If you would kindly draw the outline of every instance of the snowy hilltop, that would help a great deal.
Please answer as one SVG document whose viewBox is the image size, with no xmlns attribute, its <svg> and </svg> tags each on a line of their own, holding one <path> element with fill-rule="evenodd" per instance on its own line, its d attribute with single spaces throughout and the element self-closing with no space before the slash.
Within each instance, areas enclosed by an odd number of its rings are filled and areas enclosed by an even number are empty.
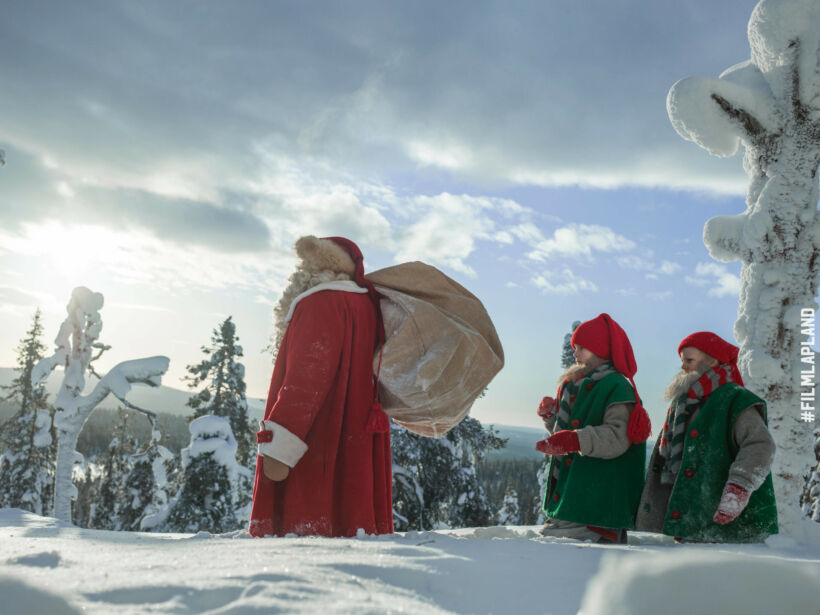
<svg viewBox="0 0 820 615">
<path fill-rule="evenodd" d="M 192 613 L 494 613 L 532 613 L 604 615 L 740 614 L 813 613 L 820 604 L 820 546 L 805 546 L 775 535 L 762 545 L 678 545 L 662 536 L 634 533 L 628 545 L 602 545 L 539 537 L 535 527 L 501 527 L 400 533 L 338 540 L 318 537 L 251 539 L 244 530 L 225 534 L 153 534 L 79 529 L 62 522 L 13 509 L 1 509 L 0 514 L 0 591 L 3 613 L 95 614 Z"/>
</svg>

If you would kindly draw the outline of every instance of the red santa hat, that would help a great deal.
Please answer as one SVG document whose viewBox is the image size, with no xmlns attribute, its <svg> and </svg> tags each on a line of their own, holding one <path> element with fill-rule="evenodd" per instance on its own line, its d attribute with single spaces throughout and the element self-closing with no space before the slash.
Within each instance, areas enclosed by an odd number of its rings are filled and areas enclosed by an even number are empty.
<svg viewBox="0 0 820 615">
<path fill-rule="evenodd" d="M 573 348 L 578 345 L 592 352 L 603 359 L 611 360 L 616 370 L 623 375 L 630 381 L 636 396 L 636 405 L 630 415 L 627 431 L 630 441 L 634 443 L 644 442 L 649 436 L 651 431 L 651 425 L 648 415 L 643 407 L 633 378 L 638 369 L 631 344 L 627 335 L 617 322 L 612 319 L 608 314 L 602 313 L 594 319 L 584 322 L 575 329 L 571 339 L 571 344 Z"/>
<path fill-rule="evenodd" d="M 370 298 L 376 309 L 377 325 L 377 345 L 383 344 L 385 339 L 384 329 L 380 305 L 381 296 L 370 281 L 364 277 L 363 255 L 358 246 L 352 241 L 343 237 L 331 237 L 317 238 L 311 235 L 299 238 L 295 244 L 296 253 L 309 271 L 332 271 L 349 275 L 358 286 L 367 289 Z"/>
<path fill-rule="evenodd" d="M 701 331 L 692 334 L 683 339 L 679 345 L 678 350 L 679 355 L 685 347 L 693 347 L 703 352 L 717 360 L 720 364 L 729 365 L 733 367 L 735 374 L 739 381 L 738 384 L 743 385 L 742 378 L 737 367 L 737 360 L 739 352 L 739 348 L 725 340 L 713 332 Z"/>
<path fill-rule="evenodd" d="M 354 270 L 352 274 L 353 281 L 359 286 L 367 289 L 368 294 L 376 309 L 377 325 L 377 344 L 380 345 L 384 343 L 385 339 L 385 333 L 380 305 L 381 294 L 375 289 L 374 284 L 364 277 L 363 255 L 358 246 L 352 241 L 343 237 L 325 237 L 324 239 L 331 241 L 346 251 L 352 259 L 354 264 Z"/>
</svg>

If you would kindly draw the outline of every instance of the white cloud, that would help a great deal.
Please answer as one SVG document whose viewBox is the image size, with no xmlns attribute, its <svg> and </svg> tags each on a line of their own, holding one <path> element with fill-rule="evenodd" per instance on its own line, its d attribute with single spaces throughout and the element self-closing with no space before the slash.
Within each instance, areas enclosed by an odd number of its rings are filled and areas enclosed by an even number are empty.
<svg viewBox="0 0 820 615">
<path fill-rule="evenodd" d="M 629 251 L 635 247 L 635 243 L 623 236 L 616 233 L 610 228 L 599 225 L 572 224 L 556 229 L 548 240 L 540 236 L 537 242 L 532 242 L 534 249 L 528 254 L 529 258 L 538 262 L 542 262 L 554 257 L 569 257 L 576 258 L 583 257 L 591 261 L 594 252 L 608 253 Z"/>
<path fill-rule="evenodd" d="M 631 269 L 650 272 L 645 277 L 649 279 L 657 279 L 659 273 L 666 275 L 671 275 L 682 269 L 680 264 L 664 260 L 659 264 L 641 256 L 635 255 L 626 255 L 617 258 L 617 262 L 621 267 Z"/>
<path fill-rule="evenodd" d="M 147 233 L 115 230 L 105 227 L 54 222 L 38 225 L 24 225 L 20 233 L 0 232 L 0 241 L 36 269 L 39 283 L 59 293 L 68 293 L 74 286 L 95 284 L 109 276 L 124 284 L 137 284 L 164 289 L 210 289 L 251 288 L 270 293 L 282 287 L 293 266 L 293 259 L 286 253 L 274 258 L 276 252 L 223 254 L 200 247 L 182 246 L 160 240 Z"/>
<path fill-rule="evenodd" d="M 713 285 L 707 292 L 707 295 L 716 297 L 733 296 L 737 296 L 740 291 L 740 277 L 731 273 L 727 270 L 726 266 L 715 263 L 699 263 L 696 265 L 695 276 L 687 276 L 686 281 L 692 284 L 700 286 Z"/>
<path fill-rule="evenodd" d="M 161 312 L 171 312 L 171 310 L 165 307 L 143 304 L 135 304 L 114 302 L 116 303 L 108 303 L 106 307 L 116 308 L 126 310 L 138 311 Z"/>
<path fill-rule="evenodd" d="M 436 166 L 446 169 L 463 169 L 471 166 L 473 159 L 470 149 L 462 145 L 451 143 L 443 143 L 430 141 L 413 140 L 405 144 L 409 157 L 424 166 Z"/>
<path fill-rule="evenodd" d="M 474 269 L 465 262 L 476 248 L 476 241 L 484 240 L 508 245 L 512 240 L 511 231 L 498 228 L 498 223 L 491 214 L 499 210 L 515 213 L 521 211 L 503 199 L 498 199 L 443 193 L 432 197 L 420 196 L 409 198 L 400 205 L 402 216 L 415 221 L 405 227 L 397 227 L 394 234 L 397 249 L 394 256 L 397 261 L 414 260 L 424 260 L 434 264 L 443 265 L 471 276 L 476 276 Z"/>
<path fill-rule="evenodd" d="M 535 286 L 541 290 L 542 294 L 574 295 L 584 292 L 597 292 L 598 288 L 594 283 L 590 281 L 577 276 L 568 268 L 564 268 L 559 273 L 545 272 L 536 275 L 532 280 Z"/>
</svg>

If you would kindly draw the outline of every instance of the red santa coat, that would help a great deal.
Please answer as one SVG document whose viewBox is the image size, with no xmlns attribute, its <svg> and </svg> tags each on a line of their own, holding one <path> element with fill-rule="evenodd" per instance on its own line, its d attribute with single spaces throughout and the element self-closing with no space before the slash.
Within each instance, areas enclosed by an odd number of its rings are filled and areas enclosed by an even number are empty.
<svg viewBox="0 0 820 615">
<path fill-rule="evenodd" d="M 285 451 L 282 456 L 272 454 L 291 467 L 290 475 L 282 482 L 273 482 L 263 474 L 261 455 L 257 461 L 249 532 L 254 536 L 295 534 L 300 535 L 354 536 L 360 528 L 369 534 L 392 533 L 392 472 L 389 433 L 368 433 L 366 427 L 374 398 L 372 360 L 376 337 L 376 313 L 368 295 L 325 289 L 303 298 L 297 305 L 281 343 L 274 368 L 265 411 L 265 428 L 271 427 L 277 446 Z"/>
</svg>

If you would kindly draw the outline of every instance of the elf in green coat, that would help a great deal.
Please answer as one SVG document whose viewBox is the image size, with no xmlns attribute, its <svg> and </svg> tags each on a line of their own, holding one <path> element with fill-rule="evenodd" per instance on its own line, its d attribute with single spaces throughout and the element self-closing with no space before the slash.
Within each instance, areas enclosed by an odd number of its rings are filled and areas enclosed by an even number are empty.
<svg viewBox="0 0 820 615">
<path fill-rule="evenodd" d="M 571 339 L 576 363 L 561 378 L 557 398 L 544 397 L 538 411 L 552 435 L 536 445 L 537 450 L 551 456 L 544 505 L 547 520 L 541 531 L 542 535 L 605 542 L 626 543 L 626 529 L 632 529 L 644 479 L 645 444 L 651 429 L 647 413 L 641 405 L 633 380 L 637 367 L 629 339 L 621 327 L 606 313 L 578 326 Z"/>
<path fill-rule="evenodd" d="M 759 542 L 778 531 L 776 507 L 770 470 L 776 447 L 767 427 L 766 405 L 763 400 L 743 387 L 743 381 L 737 367 L 738 348 L 711 332 L 697 332 L 684 339 L 677 349 L 682 361 L 682 370 L 668 386 L 665 397 L 671 401 L 666 420 L 652 454 L 637 519 L 637 529 L 667 534 L 683 540 L 717 542 Z"/>
</svg>

